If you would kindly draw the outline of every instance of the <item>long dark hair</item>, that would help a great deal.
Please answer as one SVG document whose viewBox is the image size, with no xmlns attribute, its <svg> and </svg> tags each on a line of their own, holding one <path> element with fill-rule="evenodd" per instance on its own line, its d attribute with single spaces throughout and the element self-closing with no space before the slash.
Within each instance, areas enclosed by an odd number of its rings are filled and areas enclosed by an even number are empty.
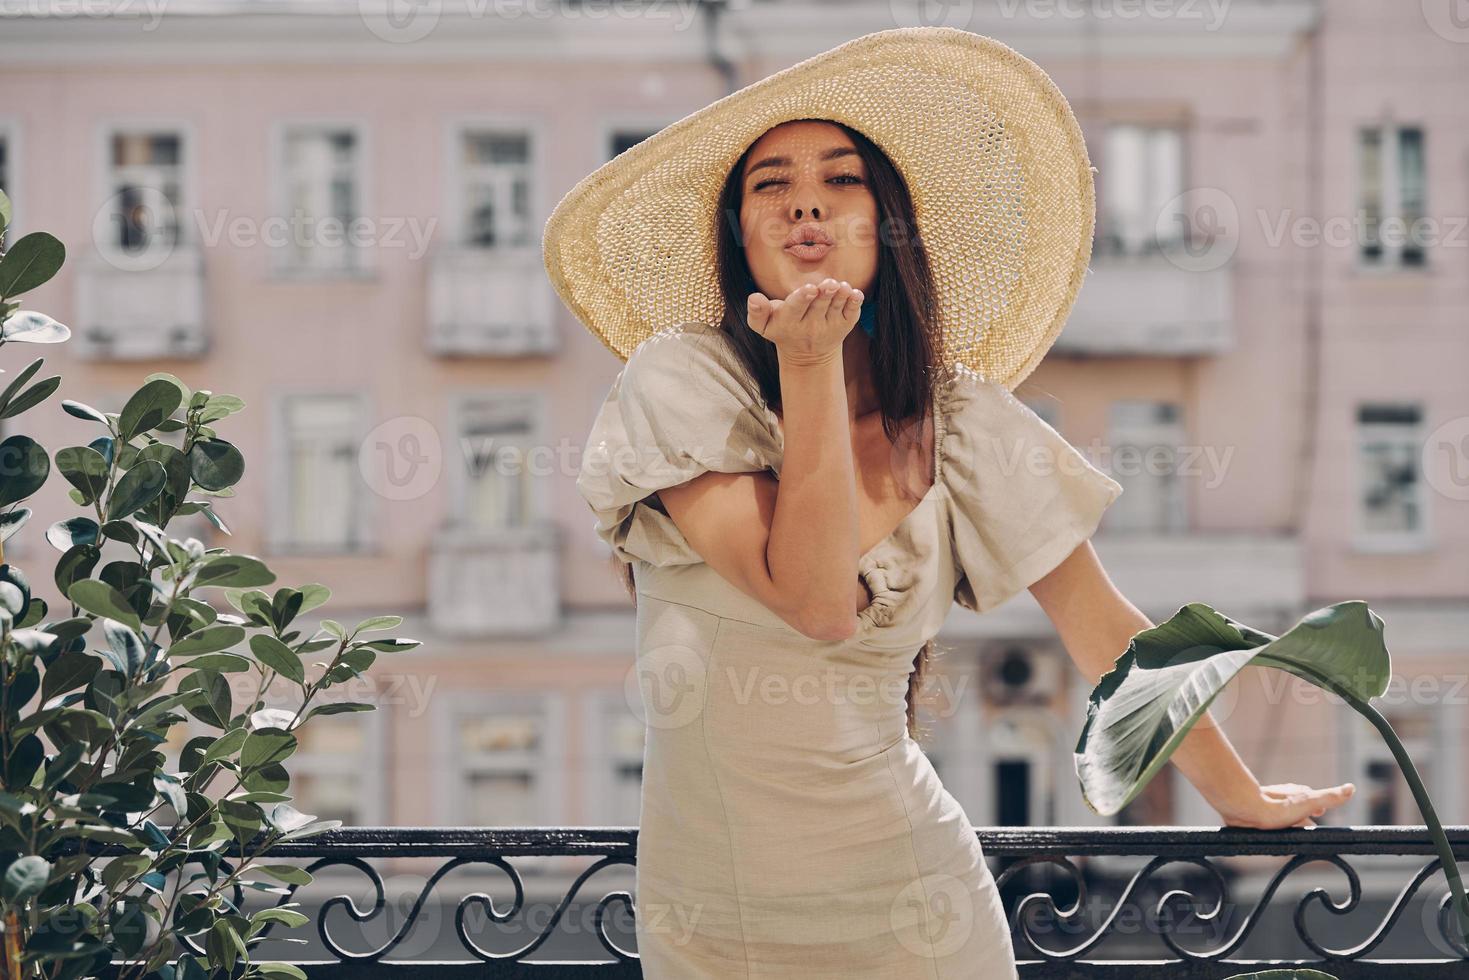
<svg viewBox="0 0 1469 980">
<path fill-rule="evenodd" d="M 883 427 L 890 441 L 898 441 L 904 423 L 920 422 L 932 410 L 935 375 L 939 370 L 934 282 L 928 257 L 919 236 L 910 191 L 888 155 L 861 133 L 837 121 L 816 119 L 837 126 L 850 137 L 865 165 L 876 204 L 878 253 L 876 281 L 864 304 L 875 304 L 876 328 L 869 344 Z M 753 141 L 727 174 L 720 198 L 716 233 L 718 278 L 725 309 L 720 326 L 772 410 L 782 407 L 776 346 L 750 329 L 745 318 L 747 297 L 757 289 L 747 261 L 739 221 L 743 195 L 742 175 Z M 917 701 L 936 651 L 934 641 L 925 642 L 916 655 L 905 697 L 908 734 L 918 739 Z M 615 559 L 627 592 L 637 601 L 631 565 Z"/>
</svg>

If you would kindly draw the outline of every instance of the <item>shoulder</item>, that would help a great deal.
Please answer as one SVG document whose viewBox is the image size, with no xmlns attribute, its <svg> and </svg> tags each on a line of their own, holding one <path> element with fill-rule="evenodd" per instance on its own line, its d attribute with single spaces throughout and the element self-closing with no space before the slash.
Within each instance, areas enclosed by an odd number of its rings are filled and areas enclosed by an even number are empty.
<svg viewBox="0 0 1469 980">
<path fill-rule="evenodd" d="M 1033 410 L 1001 383 L 987 379 L 967 367 L 950 367 L 940 376 L 938 400 L 948 430 L 955 435 L 973 437 L 1019 425 L 1026 428 L 1046 424 Z"/>
<path fill-rule="evenodd" d="M 950 375 L 940 393 L 945 425 L 944 459 L 950 482 L 960 484 L 972 493 L 984 485 L 1009 492 L 1051 495 L 1063 490 L 1061 484 L 1079 480 L 1112 500 L 1123 491 L 1120 485 L 1093 463 L 1090 459 L 1005 385 L 982 377 L 966 369 Z"/>
<path fill-rule="evenodd" d="M 759 404 L 758 385 L 745 366 L 729 337 L 720 327 L 701 320 L 693 320 L 658 330 L 648 336 L 633 350 L 618 377 L 617 386 L 621 397 L 674 403 L 688 409 L 703 405 L 708 408 L 754 407 Z"/>
<path fill-rule="evenodd" d="M 700 320 L 692 320 L 654 331 L 631 352 L 623 370 L 652 370 L 696 367 L 705 370 L 729 370 L 738 363 L 738 356 L 731 341 L 722 328 Z"/>
</svg>

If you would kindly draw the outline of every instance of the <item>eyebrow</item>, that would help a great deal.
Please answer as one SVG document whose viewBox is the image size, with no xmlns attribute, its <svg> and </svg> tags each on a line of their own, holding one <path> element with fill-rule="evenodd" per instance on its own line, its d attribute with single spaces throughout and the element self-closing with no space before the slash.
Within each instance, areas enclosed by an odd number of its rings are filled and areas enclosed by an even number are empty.
<svg viewBox="0 0 1469 980">
<path fill-rule="evenodd" d="M 770 156 L 750 166 L 747 170 L 745 176 L 747 178 L 756 171 L 763 168 L 788 166 L 791 162 L 790 158 L 781 156 Z M 857 155 L 858 151 L 855 147 L 847 146 L 835 146 L 825 151 L 819 159 L 824 162 L 850 155 Z"/>
</svg>

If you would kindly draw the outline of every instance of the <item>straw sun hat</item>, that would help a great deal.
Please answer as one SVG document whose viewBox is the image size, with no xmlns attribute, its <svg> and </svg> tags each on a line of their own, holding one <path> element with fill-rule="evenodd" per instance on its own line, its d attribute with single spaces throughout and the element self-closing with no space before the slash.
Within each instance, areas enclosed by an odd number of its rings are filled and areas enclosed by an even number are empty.
<svg viewBox="0 0 1469 980">
<path fill-rule="evenodd" d="M 999 41 L 952 27 L 906 27 L 858 37 L 740 89 L 668 126 L 604 164 L 571 188 L 546 223 L 542 254 L 551 281 L 567 307 L 622 361 L 650 334 L 695 319 L 718 325 L 725 311 L 716 271 L 717 210 L 724 179 L 744 151 L 772 126 L 801 118 L 831 119 L 862 133 L 887 154 L 908 185 L 919 230 L 935 279 L 941 337 L 934 339 L 946 366 L 963 366 L 1012 390 L 1035 368 L 1063 327 L 1089 262 L 1095 208 L 1092 172 L 1080 128 L 1063 96 L 1042 68 Z"/>
</svg>

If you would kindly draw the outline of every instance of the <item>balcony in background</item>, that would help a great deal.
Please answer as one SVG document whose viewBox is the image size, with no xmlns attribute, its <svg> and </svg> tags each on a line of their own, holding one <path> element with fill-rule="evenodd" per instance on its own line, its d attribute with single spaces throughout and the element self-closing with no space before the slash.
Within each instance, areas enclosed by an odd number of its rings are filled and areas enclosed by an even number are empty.
<svg viewBox="0 0 1469 980">
<path fill-rule="evenodd" d="M 202 256 L 198 249 L 175 248 L 164 258 L 116 256 L 92 252 L 83 257 L 77 276 L 76 321 L 72 323 L 78 356 L 99 360 L 147 360 L 163 358 L 197 358 L 208 349 L 204 299 L 204 276 Z"/>
<path fill-rule="evenodd" d="M 554 293 L 546 279 L 540 248 L 486 249 L 455 247 L 441 250 L 432 257 L 428 287 L 429 350 L 442 356 L 534 356 L 553 352 L 559 346 L 554 325 Z"/>
<path fill-rule="evenodd" d="M 1162 254 L 1136 256 L 1102 255 L 1094 258 L 1069 319 L 1052 349 L 1063 354 L 1101 356 L 1195 356 L 1219 354 L 1232 348 L 1236 339 L 1233 320 L 1233 266 L 1229 261 L 1217 268 L 1194 271 Z"/>
<path fill-rule="evenodd" d="M 555 628 L 560 617 L 558 528 L 550 522 L 490 531 L 450 526 L 436 534 L 429 560 L 429 616 L 431 628 L 438 636 L 470 638 L 540 634 Z"/>
</svg>

